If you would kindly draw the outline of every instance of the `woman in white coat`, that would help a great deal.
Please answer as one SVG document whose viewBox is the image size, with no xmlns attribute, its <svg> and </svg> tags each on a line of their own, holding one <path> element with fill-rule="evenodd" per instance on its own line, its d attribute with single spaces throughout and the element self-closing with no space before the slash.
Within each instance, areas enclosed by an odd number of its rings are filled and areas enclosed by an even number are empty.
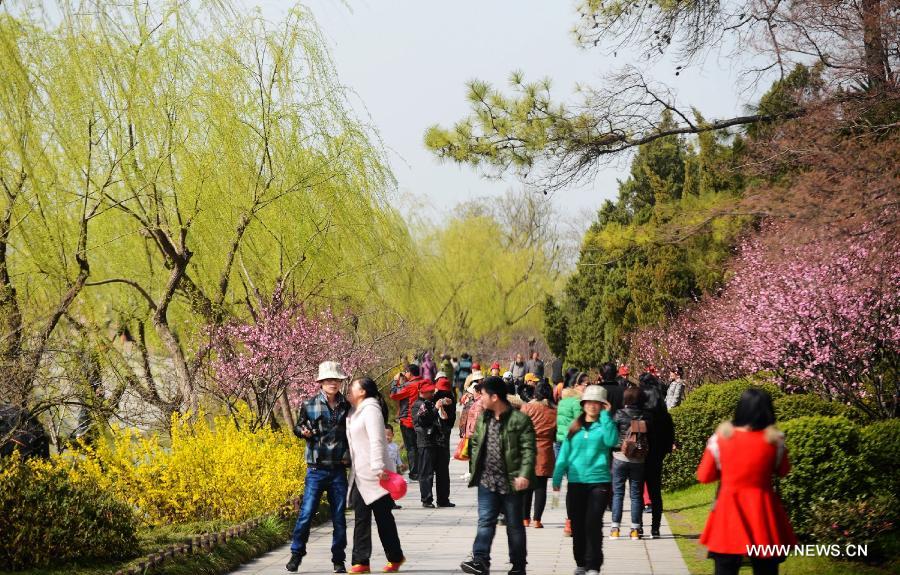
<svg viewBox="0 0 900 575">
<path fill-rule="evenodd" d="M 352 462 L 350 481 L 350 500 L 355 512 L 351 573 L 369 573 L 372 549 L 371 534 L 372 515 L 375 516 L 379 536 L 388 561 L 382 572 L 397 572 L 405 560 L 392 510 L 393 501 L 387 490 L 381 486 L 380 480 L 387 478 L 387 471 L 395 471 L 393 464 L 388 456 L 385 432 L 386 412 L 383 399 L 374 381 L 368 378 L 358 378 L 351 383 L 347 398 L 353 407 L 347 418 L 347 430 Z"/>
</svg>

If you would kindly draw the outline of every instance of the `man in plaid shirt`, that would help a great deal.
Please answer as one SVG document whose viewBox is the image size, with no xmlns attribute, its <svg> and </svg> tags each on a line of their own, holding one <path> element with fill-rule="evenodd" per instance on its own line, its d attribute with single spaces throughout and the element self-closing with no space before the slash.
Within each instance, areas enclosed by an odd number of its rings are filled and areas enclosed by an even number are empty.
<svg viewBox="0 0 900 575">
<path fill-rule="evenodd" d="M 293 532 L 291 548 L 291 558 L 286 567 L 287 571 L 296 572 L 305 554 L 312 520 L 323 493 L 327 492 L 334 530 L 331 550 L 334 573 L 345 573 L 345 551 L 347 543 L 345 510 L 348 488 L 348 483 L 346 471 L 350 463 L 350 454 L 346 431 L 346 418 L 351 406 L 340 392 L 341 383 L 348 378 L 337 362 L 328 361 L 320 364 L 318 380 L 321 386 L 320 392 L 303 403 L 298 414 L 294 433 L 305 440 L 307 470 L 300 512 Z"/>
</svg>

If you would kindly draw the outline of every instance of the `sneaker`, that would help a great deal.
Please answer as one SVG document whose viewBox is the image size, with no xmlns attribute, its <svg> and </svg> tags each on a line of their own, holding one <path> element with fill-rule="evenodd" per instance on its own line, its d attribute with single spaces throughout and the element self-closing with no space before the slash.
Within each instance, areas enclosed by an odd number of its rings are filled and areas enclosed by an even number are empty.
<svg viewBox="0 0 900 575">
<path fill-rule="evenodd" d="M 600 575 L 600 572 L 597 570 L 590 570 L 586 571 L 585 575 Z"/>
<path fill-rule="evenodd" d="M 405 558 L 395 562 L 388 562 L 384 567 L 382 571 L 384 573 L 394 573 L 399 572 L 400 568 L 405 562 Z"/>
<path fill-rule="evenodd" d="M 544 527 L 541 521 L 539 520 L 534 520 L 532 526 L 535 528 L 540 529 Z"/>
<path fill-rule="evenodd" d="M 297 572 L 302 561 L 303 555 L 300 553 L 292 552 L 291 557 L 289 561 L 285 567 L 287 571 L 292 572 Z"/>
<path fill-rule="evenodd" d="M 530 527 L 531 523 L 531 520 L 529 519 L 524 519 L 523 522 L 524 527 Z"/>
<path fill-rule="evenodd" d="M 460 564 L 460 569 L 465 573 L 472 575 L 489 575 L 489 568 L 479 561 L 478 560 L 472 559 L 473 560 L 466 561 Z"/>
<path fill-rule="evenodd" d="M 610 536 L 609 538 L 612 540 L 617 540 L 620 536 L 620 529 L 616 527 L 615 527 L 611 529 Z"/>
<path fill-rule="evenodd" d="M 567 537 L 572 537 L 571 521 L 570 519 L 566 519 L 564 529 L 564 536 Z"/>
<path fill-rule="evenodd" d="M 513 568 L 509 570 L 507 575 L 526 575 L 526 572 L 524 568 Z"/>
<path fill-rule="evenodd" d="M 633 540 L 639 540 L 641 537 L 639 531 L 636 529 L 631 529 L 630 534 L 630 538 Z"/>
<path fill-rule="evenodd" d="M 347 573 L 347 571 L 344 563 L 342 562 L 333 562 L 333 573 Z"/>
<path fill-rule="evenodd" d="M 652 513 L 652 506 L 650 505 L 645 505 L 644 508 L 643 512 L 646 514 L 647 513 Z"/>
<path fill-rule="evenodd" d="M 586 573 L 585 568 L 583 567 L 576 567 L 575 572 L 574 570 L 574 575 L 585 575 Z"/>
<path fill-rule="evenodd" d="M 659 527 L 655 529 L 651 529 L 651 534 L 650 538 L 653 539 L 657 539 L 661 538 L 660 531 Z"/>
<path fill-rule="evenodd" d="M 396 501 L 393 505 L 392 509 L 395 510 L 403 509 L 402 508 L 402 506 L 397 504 Z"/>
<path fill-rule="evenodd" d="M 457 506 L 453 503 L 448 501 L 446 502 L 437 504 L 437 507 L 442 508 L 452 508 Z"/>
<path fill-rule="evenodd" d="M 351 566 L 349 573 L 354 574 L 366 574 L 371 573 L 369 564 L 356 564 Z"/>
<path fill-rule="evenodd" d="M 499 517 L 498 518 L 497 525 L 504 526 L 507 524 L 506 518 L 505 516 L 501 516 Z"/>
<path fill-rule="evenodd" d="M 434 503 L 430 502 L 424 502 L 422 505 L 423 508 L 427 508 L 434 509 L 435 507 Z"/>
</svg>

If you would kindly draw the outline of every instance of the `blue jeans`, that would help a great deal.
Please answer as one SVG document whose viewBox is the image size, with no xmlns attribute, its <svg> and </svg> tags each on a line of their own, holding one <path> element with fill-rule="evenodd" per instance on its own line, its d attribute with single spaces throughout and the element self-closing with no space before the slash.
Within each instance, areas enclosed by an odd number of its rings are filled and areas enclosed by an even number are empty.
<svg viewBox="0 0 900 575">
<path fill-rule="evenodd" d="M 333 533 L 331 552 L 333 563 L 344 563 L 346 556 L 347 537 L 345 511 L 348 489 L 348 482 L 345 468 L 327 469 L 318 469 L 312 468 L 307 471 L 302 502 L 298 518 L 293 531 L 291 549 L 292 553 L 306 554 L 306 545 L 309 537 L 312 520 L 318 507 L 323 492 L 327 492 L 328 501 L 332 517 Z"/>
<path fill-rule="evenodd" d="M 473 558 L 486 566 L 490 566 L 490 552 L 496 529 L 498 517 L 502 509 L 505 514 L 510 563 L 514 569 L 525 569 L 526 561 L 526 537 L 522 514 L 522 494 L 518 492 L 502 495 L 478 485 L 478 517 L 476 538 L 473 547 Z"/>
<path fill-rule="evenodd" d="M 642 528 L 644 470 L 645 466 L 643 462 L 639 463 L 628 462 L 613 458 L 612 469 L 613 498 L 612 503 L 612 519 L 611 523 L 614 527 L 619 525 L 622 518 L 626 479 L 629 481 L 631 522 L 633 528 Z"/>
</svg>

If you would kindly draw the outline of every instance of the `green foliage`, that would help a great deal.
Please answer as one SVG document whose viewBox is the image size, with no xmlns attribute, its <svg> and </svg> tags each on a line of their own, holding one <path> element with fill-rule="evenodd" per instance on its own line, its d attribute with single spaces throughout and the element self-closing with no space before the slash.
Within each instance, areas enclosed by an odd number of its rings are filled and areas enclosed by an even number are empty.
<svg viewBox="0 0 900 575">
<path fill-rule="evenodd" d="M 631 166 L 629 179 L 620 183 L 618 200 L 604 203 L 584 239 L 576 272 L 568 280 L 561 305 L 568 319 L 567 360 L 580 368 L 596 367 L 611 358 L 625 358 L 629 352 L 629 335 L 638 328 L 661 324 L 690 302 L 715 290 L 723 282 L 725 265 L 746 218 L 717 215 L 738 196 L 744 183 L 735 170 L 738 154 L 721 136 L 709 133 L 692 142 L 680 137 L 666 136 L 640 146 Z M 661 130 L 672 126 L 672 117 L 664 115 L 660 123 Z"/>
<path fill-rule="evenodd" d="M 125 504 L 115 499 L 95 483 L 71 478 L 65 467 L 54 463 L 37 460 L 22 461 L 17 455 L 0 460 L 0 536 L 0 569 L 22 569 L 32 567 L 43 567 L 78 560 L 100 560 L 123 559 L 131 557 L 137 547 L 137 523 L 131 509 Z"/>
<path fill-rule="evenodd" d="M 900 526 L 900 502 L 894 492 L 840 501 L 821 501 L 814 504 L 811 515 L 809 532 L 814 541 L 827 544 L 850 545 L 866 545 L 867 554 L 862 556 L 845 557 L 850 560 L 878 563 L 890 558 L 895 558 L 900 550 L 900 538 L 897 531 Z"/>
<path fill-rule="evenodd" d="M 869 476 L 869 469 L 860 449 L 860 434 L 856 426 L 844 417 L 805 416 L 781 423 L 791 464 L 791 472 L 780 481 L 780 492 L 794 527 L 799 533 L 806 534 L 812 530 L 815 521 L 812 511 L 814 504 L 821 501 L 840 500 L 852 494 L 865 494 Z"/>
<path fill-rule="evenodd" d="M 868 464 L 872 469 L 871 478 L 873 491 L 882 490 L 892 493 L 900 493 L 900 475 L 897 471 L 900 467 L 900 419 L 891 419 L 877 422 L 867 425 L 860 430 L 860 448 Z"/>
<path fill-rule="evenodd" d="M 565 316 L 557 305 L 555 300 L 552 295 L 548 294 L 544 302 L 543 311 L 544 320 L 542 333 L 549 348 L 554 355 L 560 358 L 565 358 L 566 354 L 567 325 Z"/>
<path fill-rule="evenodd" d="M 800 417 L 817 415 L 826 416 L 849 416 L 853 410 L 843 404 L 832 401 L 828 401 L 815 394 L 792 394 L 775 399 L 774 404 L 777 421 L 786 421 Z"/>
<path fill-rule="evenodd" d="M 732 418 L 741 393 L 750 387 L 765 389 L 777 401 L 783 394 L 775 385 L 760 379 L 740 379 L 721 383 L 702 385 L 688 394 L 682 404 L 670 411 L 675 428 L 675 437 L 677 448 L 664 461 L 663 483 L 666 489 L 680 489 L 691 485 L 696 482 L 695 475 L 707 441 L 719 423 Z"/>
</svg>

